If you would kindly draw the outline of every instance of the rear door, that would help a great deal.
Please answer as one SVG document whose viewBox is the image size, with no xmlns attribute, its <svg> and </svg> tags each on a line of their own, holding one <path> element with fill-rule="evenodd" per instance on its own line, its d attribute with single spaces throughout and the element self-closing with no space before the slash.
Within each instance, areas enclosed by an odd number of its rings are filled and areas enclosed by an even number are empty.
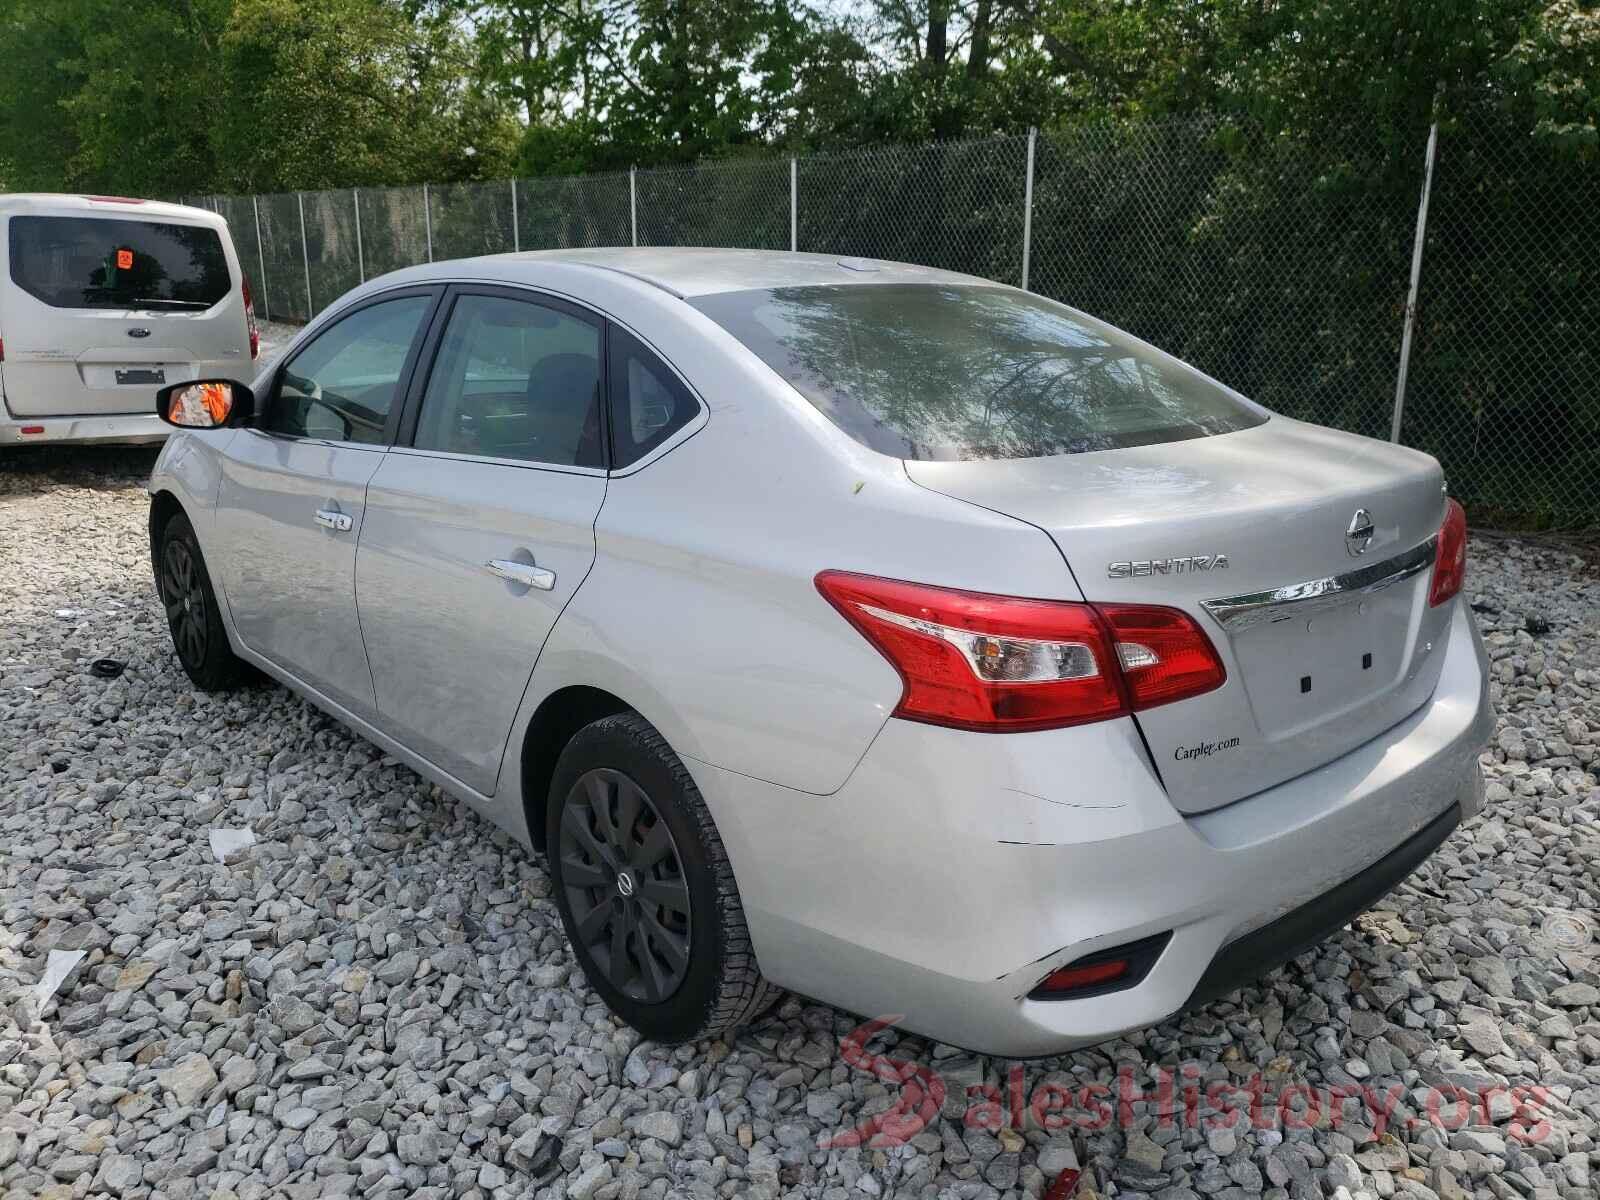
<svg viewBox="0 0 1600 1200">
<path fill-rule="evenodd" d="M 455 290 L 411 424 L 415 431 L 387 454 L 369 485 L 356 565 L 356 589 L 382 729 L 479 793 L 493 793 L 508 733 L 536 659 L 551 628 L 595 561 L 594 523 L 607 487 L 603 433 L 604 322 L 584 309 L 522 290 L 472 287 Z"/>
<path fill-rule="evenodd" d="M 114 215 L 85 209 L 56 213 L 13 212 L 7 221 L 5 277 L 0 283 L 0 328 L 5 338 L 6 401 L 13 415 L 42 417 L 153 412 L 155 391 L 163 384 L 196 377 L 203 363 L 210 372 L 226 365 L 237 375 L 249 362 L 242 279 L 224 228 L 217 224 L 169 216 L 144 220 L 124 215 L 125 204 Z"/>
<path fill-rule="evenodd" d="M 238 430 L 224 451 L 216 517 L 227 601 L 239 636 L 245 644 L 356 715 L 369 720 L 375 715 L 374 694 L 355 604 L 355 557 L 366 509 L 367 488 L 398 425 L 401 395 L 411 374 L 438 289 L 416 288 L 386 293 L 347 312 L 300 347 L 276 373 L 257 427 Z"/>
</svg>

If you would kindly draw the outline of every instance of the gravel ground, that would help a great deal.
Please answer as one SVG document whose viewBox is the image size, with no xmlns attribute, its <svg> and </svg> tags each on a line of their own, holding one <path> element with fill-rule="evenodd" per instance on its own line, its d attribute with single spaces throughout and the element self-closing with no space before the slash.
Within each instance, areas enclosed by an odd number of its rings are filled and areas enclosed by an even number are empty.
<svg viewBox="0 0 1600 1200">
<path fill-rule="evenodd" d="M 540 862 L 404 768 L 276 686 L 220 698 L 194 693 L 177 665 L 151 584 L 144 529 L 149 452 L 80 449 L 0 461 L 0 1098 L 0 1193 L 7 1197 L 341 1195 L 642 1197 L 1038 1195 L 1081 1160 L 1080 1195 L 1492 1198 L 1593 1196 L 1600 1163 L 1600 965 L 1581 919 L 1595 914 L 1600 813 L 1600 581 L 1573 556 L 1511 541 L 1476 542 L 1469 586 L 1492 651 L 1500 728 L 1488 754 L 1489 805 L 1383 907 L 1255 988 L 1114 1044 L 1040 1063 L 1009 1064 L 886 1032 L 871 1043 L 881 1058 L 842 1043 L 860 1019 L 792 997 L 735 1040 L 668 1049 L 648 1044 L 612 1019 L 572 965 Z M 41 1007 L 37 983 L 57 951 L 86 952 Z M 255 844 L 218 861 L 211 835 L 249 829 Z M 102 655 L 126 660 L 126 674 L 107 682 L 86 669 Z M 1131 1091 L 1124 1113 L 1088 1101 Z M 1221 1085 L 1255 1089 L 1259 1112 Z"/>
</svg>

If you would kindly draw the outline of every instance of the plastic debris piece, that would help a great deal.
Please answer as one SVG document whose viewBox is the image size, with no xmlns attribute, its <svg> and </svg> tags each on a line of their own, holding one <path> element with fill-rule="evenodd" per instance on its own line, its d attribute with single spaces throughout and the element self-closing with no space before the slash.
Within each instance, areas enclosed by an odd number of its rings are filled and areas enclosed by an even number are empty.
<svg viewBox="0 0 1600 1200">
<path fill-rule="evenodd" d="M 1074 1195 L 1081 1177 L 1081 1170 L 1076 1168 L 1069 1168 L 1062 1171 L 1051 1184 L 1044 1194 L 1044 1200 L 1067 1200 Z"/>
<path fill-rule="evenodd" d="M 69 619 L 83 615 L 84 610 L 75 608 L 68 607 L 55 610 L 55 614 L 58 618 Z"/>
<path fill-rule="evenodd" d="M 125 669 L 126 665 L 123 661 L 107 658 L 93 660 L 90 666 L 91 673 L 100 678 L 113 679 L 121 676 Z"/>
<path fill-rule="evenodd" d="M 565 1146 L 560 1137 L 543 1131 L 536 1148 L 528 1164 L 527 1170 L 534 1179 L 536 1185 L 541 1185 L 555 1178 L 561 1169 L 559 1158 Z"/>
<path fill-rule="evenodd" d="M 72 951 L 50 950 L 45 971 L 35 990 L 35 998 L 37 1009 L 41 1011 L 75 967 L 86 957 L 86 952 L 81 950 Z"/>
<path fill-rule="evenodd" d="M 1542 923 L 1542 933 L 1560 950 L 1579 950 L 1593 941 L 1593 930 L 1588 920 L 1579 914 L 1568 911 L 1555 911 L 1548 914 Z"/>
<path fill-rule="evenodd" d="M 249 829 L 225 829 L 219 828 L 210 830 L 210 845 L 218 863 L 226 863 L 228 857 L 255 844 L 253 832 Z"/>
</svg>

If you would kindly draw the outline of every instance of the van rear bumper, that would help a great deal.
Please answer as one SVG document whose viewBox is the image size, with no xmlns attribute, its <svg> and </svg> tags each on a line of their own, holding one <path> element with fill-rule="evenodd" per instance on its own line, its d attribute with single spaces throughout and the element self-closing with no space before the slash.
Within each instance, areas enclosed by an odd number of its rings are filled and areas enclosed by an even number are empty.
<svg viewBox="0 0 1600 1200">
<path fill-rule="evenodd" d="M 84 444 L 103 443 L 157 443 L 165 440 L 171 430 L 153 413 L 51 417 L 13 417 L 7 408 L 0 407 L 0 446 L 69 442 Z"/>
</svg>

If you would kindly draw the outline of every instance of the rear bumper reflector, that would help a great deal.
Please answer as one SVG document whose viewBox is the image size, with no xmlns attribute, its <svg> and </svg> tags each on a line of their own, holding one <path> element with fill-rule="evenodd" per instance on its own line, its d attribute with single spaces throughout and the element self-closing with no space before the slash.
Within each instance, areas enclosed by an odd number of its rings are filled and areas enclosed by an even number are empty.
<svg viewBox="0 0 1600 1200">
<path fill-rule="evenodd" d="M 1051 972 L 1028 995 L 1028 999 L 1051 1001 L 1081 999 L 1135 987 L 1146 977 L 1171 939 L 1171 932 L 1163 932 L 1140 940 L 1089 954 Z"/>
</svg>

